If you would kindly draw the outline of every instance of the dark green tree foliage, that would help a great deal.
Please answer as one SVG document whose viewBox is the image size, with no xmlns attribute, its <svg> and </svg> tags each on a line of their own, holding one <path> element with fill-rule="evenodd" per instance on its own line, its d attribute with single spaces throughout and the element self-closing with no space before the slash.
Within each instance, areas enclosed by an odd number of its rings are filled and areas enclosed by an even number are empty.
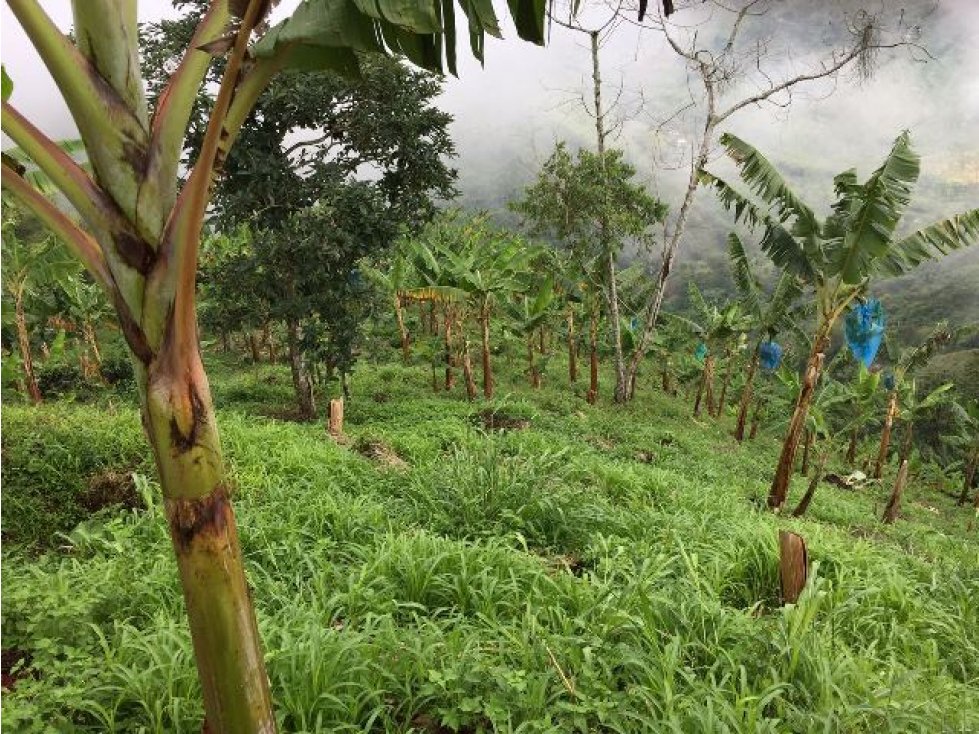
<svg viewBox="0 0 979 734">
<path fill-rule="evenodd" d="M 359 328 L 368 311 L 365 300 L 369 286 L 357 275 L 356 264 L 363 256 L 382 256 L 402 229 L 414 230 L 434 215 L 436 200 L 454 197 L 455 171 L 445 164 L 455 151 L 447 129 L 452 117 L 431 105 L 441 86 L 436 76 L 412 69 L 391 58 L 369 55 L 361 58 L 358 79 L 327 72 L 280 75 L 266 90 L 240 132 L 239 141 L 224 164 L 225 174 L 214 193 L 214 222 L 225 233 L 245 224 L 252 235 L 246 245 L 221 257 L 219 271 L 202 274 L 211 284 L 207 321 L 257 329 L 268 319 L 285 322 L 300 414 L 313 417 L 310 366 L 319 362 L 343 375 L 353 364 Z M 148 65 L 165 68 L 170 51 L 184 47 L 194 24 L 177 19 L 147 29 Z M 148 68 L 151 92 L 159 88 L 153 68 Z M 194 7 L 188 18 L 201 12 L 199 3 L 176 3 Z M 202 121 L 207 108 L 207 99 L 197 102 Z M 194 146 L 201 136 L 190 135 Z M 203 121 L 194 128 L 203 133 Z"/>
</svg>

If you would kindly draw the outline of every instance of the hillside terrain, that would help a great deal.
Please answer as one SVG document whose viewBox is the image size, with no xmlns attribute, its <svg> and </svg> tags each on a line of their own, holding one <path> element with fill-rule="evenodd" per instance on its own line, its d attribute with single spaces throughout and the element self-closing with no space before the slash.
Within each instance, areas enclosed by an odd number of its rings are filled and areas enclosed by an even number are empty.
<svg viewBox="0 0 979 734">
<path fill-rule="evenodd" d="M 208 355 L 220 426 L 232 467 L 240 530 L 282 731 L 781 731 L 972 731 L 979 726 L 979 540 L 965 508 L 956 508 L 942 477 L 921 468 L 907 490 L 899 521 L 889 527 L 878 522 L 894 473 L 857 491 L 822 483 L 805 520 L 776 517 L 763 508 L 780 425 L 764 426 L 758 438 L 739 446 L 730 436 L 732 415 L 691 421 L 689 396 L 672 397 L 645 387 L 630 407 L 590 406 L 566 386 L 559 356 L 551 358 L 542 390 L 532 391 L 515 365 L 501 371 L 496 401 L 467 403 L 461 391 L 432 393 L 427 367 L 365 363 L 354 373 L 343 441 L 330 439 L 322 423 L 297 424 L 280 419 L 293 399 L 286 367 L 246 364 L 234 355 Z M 130 396 L 103 392 L 92 402 L 55 401 L 37 408 L 5 405 L 3 427 L 4 724 L 8 731 L 200 731 L 200 692 L 158 491 Z M 779 604 L 777 534 L 780 527 L 796 530 L 807 539 L 813 570 L 805 593 L 796 606 Z M 803 490 L 801 476 L 789 500 L 794 503 Z"/>
</svg>

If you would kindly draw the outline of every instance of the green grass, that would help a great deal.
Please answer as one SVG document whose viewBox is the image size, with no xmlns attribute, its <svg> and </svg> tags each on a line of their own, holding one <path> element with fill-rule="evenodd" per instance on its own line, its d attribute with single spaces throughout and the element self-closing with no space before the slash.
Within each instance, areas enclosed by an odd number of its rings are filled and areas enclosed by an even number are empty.
<svg viewBox="0 0 979 734">
<path fill-rule="evenodd" d="M 806 520 L 779 519 L 762 509 L 778 443 L 771 434 L 739 447 L 729 436 L 731 419 L 693 421 L 688 404 L 648 390 L 631 407 L 589 406 L 564 385 L 556 358 L 542 392 L 525 389 L 518 365 L 503 368 L 492 410 L 529 421 L 526 430 L 488 431 L 480 427 L 485 404 L 431 391 L 428 368 L 364 364 L 355 377 L 346 416 L 350 447 L 330 441 L 322 423 L 300 425 L 268 417 L 289 412 L 289 374 L 283 367 L 247 367 L 212 357 L 210 367 L 224 443 L 233 472 L 238 519 L 282 731 L 470 731 L 883 732 L 969 732 L 979 728 L 979 541 L 950 497 L 920 482 L 911 484 L 897 525 L 879 524 L 887 486 L 851 492 L 823 484 Z M 145 509 L 102 513 L 69 530 L 76 517 L 30 510 L 32 499 L 66 507 L 90 474 L 109 469 L 150 477 L 134 407 L 57 403 L 40 408 L 8 407 L 3 411 L 5 527 L 35 528 L 4 544 L 3 647 L 29 651 L 33 672 L 2 697 L 3 724 L 12 731 L 200 731 L 202 713 L 183 605 L 155 483 L 139 479 Z M 807 538 L 815 572 L 799 605 L 778 604 L 777 530 L 792 527 Z M 408 465 L 373 460 L 356 450 L 380 442 Z M 56 527 L 67 533 L 45 546 L 45 533 Z M 790 503 L 805 489 L 798 478 Z"/>
</svg>

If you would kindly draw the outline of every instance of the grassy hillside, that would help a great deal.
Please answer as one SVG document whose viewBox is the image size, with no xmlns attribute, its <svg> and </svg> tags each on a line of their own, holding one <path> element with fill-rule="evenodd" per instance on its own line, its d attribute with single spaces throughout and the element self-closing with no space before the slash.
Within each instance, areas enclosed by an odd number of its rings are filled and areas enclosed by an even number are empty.
<svg viewBox="0 0 979 734">
<path fill-rule="evenodd" d="M 529 391 L 516 367 L 501 374 L 494 404 L 466 403 L 459 392 L 432 394 L 427 369 L 385 365 L 359 368 L 346 412 L 348 440 L 338 445 L 320 425 L 273 420 L 290 406 L 289 374 L 283 366 L 250 367 L 210 358 L 221 429 L 233 469 L 240 529 L 282 731 L 554 732 L 619 731 L 966 732 L 979 727 L 979 539 L 951 498 L 919 476 L 910 487 L 897 525 L 879 524 L 888 485 L 851 492 L 823 483 L 806 520 L 779 519 L 762 508 L 777 445 L 773 434 L 739 447 L 729 436 L 731 419 L 693 421 L 688 401 L 646 391 L 629 409 L 589 405 L 566 389 L 556 357 L 543 391 Z M 169 538 L 141 445 L 136 412 L 114 400 L 4 409 L 3 527 L 20 535 L 3 547 L 3 659 L 27 659 L 29 670 L 4 670 L 3 719 L 6 731 L 201 731 L 199 691 Z M 808 539 L 814 574 L 798 606 L 779 605 L 776 537 L 779 527 L 794 528 Z M 103 510 L 70 530 L 95 489 L 128 485 L 131 509 Z M 493 410 L 509 429 L 486 428 L 485 410 Z M 53 496 L 42 513 L 30 507 Z"/>
</svg>

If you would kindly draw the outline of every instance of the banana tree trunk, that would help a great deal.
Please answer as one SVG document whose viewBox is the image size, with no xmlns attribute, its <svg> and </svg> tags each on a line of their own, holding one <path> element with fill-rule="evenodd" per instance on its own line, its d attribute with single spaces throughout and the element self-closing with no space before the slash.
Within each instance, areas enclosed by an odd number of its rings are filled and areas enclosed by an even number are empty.
<svg viewBox="0 0 979 734">
<path fill-rule="evenodd" d="M 492 399 L 494 390 L 494 384 L 491 361 L 490 344 L 490 338 L 489 309 L 484 305 L 480 313 L 481 341 L 481 351 L 483 382 L 483 390 L 484 396 L 487 400 Z"/>
<path fill-rule="evenodd" d="M 445 374 L 444 387 L 446 391 L 450 391 L 454 386 L 454 381 L 452 347 L 452 334 L 453 336 L 452 323 L 453 319 L 448 309 L 446 309 L 443 315 L 444 325 L 444 346 Z"/>
<path fill-rule="evenodd" d="M 767 501 L 770 508 L 777 511 L 784 505 L 786 499 L 797 450 L 813 396 L 822 368 L 824 358 L 825 336 L 829 329 L 823 329 L 817 336 L 808 360 L 801 390 L 791 418 Z"/>
<path fill-rule="evenodd" d="M 898 403 L 898 395 L 896 390 L 892 390 L 890 393 L 882 432 L 880 445 L 872 476 L 877 479 L 881 478 L 884 466 L 886 463 L 893 423 L 897 413 Z"/>
<path fill-rule="evenodd" d="M 854 427 L 851 431 L 848 447 L 845 459 L 846 463 L 851 467 L 855 463 L 858 438 L 858 429 Z"/>
<path fill-rule="evenodd" d="M 902 495 L 907 483 L 908 475 L 908 462 L 904 459 L 900 464 L 900 466 L 893 490 L 882 517 L 882 521 L 886 524 L 891 524 L 897 519 L 900 509 Z"/>
<path fill-rule="evenodd" d="M 528 369 L 530 384 L 535 389 L 541 388 L 541 379 L 535 363 L 534 350 L 534 338 L 532 333 L 528 335 L 527 342 Z"/>
<path fill-rule="evenodd" d="M 569 381 L 573 385 L 577 379 L 577 354 L 574 315 L 573 309 L 569 306 L 567 314 L 567 333 Z"/>
<path fill-rule="evenodd" d="M 813 445 L 814 437 L 814 433 L 807 428 L 804 432 L 804 444 L 803 455 L 799 473 L 806 477 L 809 472 L 809 463 L 810 453 Z"/>
<path fill-rule="evenodd" d="M 394 300 L 395 313 L 399 331 L 403 361 L 405 365 L 410 364 L 410 341 L 409 334 L 405 325 L 402 302 L 400 295 L 395 295 Z"/>
<path fill-rule="evenodd" d="M 300 348 L 299 326 L 297 322 L 290 320 L 286 322 L 288 347 L 291 373 L 297 405 L 298 416 L 300 420 L 313 420 L 316 416 L 316 408 L 311 376 L 308 371 L 305 359 Z"/>
<path fill-rule="evenodd" d="M 716 408 L 715 417 L 719 418 L 723 412 L 726 404 L 726 396 L 731 379 L 734 366 L 736 361 L 733 355 L 729 353 L 727 356 L 728 362 L 726 367 L 719 399 Z"/>
<path fill-rule="evenodd" d="M 753 412 L 750 430 L 748 438 L 751 440 L 755 439 L 757 434 L 760 423 L 760 419 L 762 414 L 763 402 L 760 397 L 756 400 L 755 407 Z"/>
<path fill-rule="evenodd" d="M 814 473 L 811 478 L 806 492 L 792 513 L 792 517 L 803 517 L 809 507 L 820 482 L 830 452 L 826 450 L 821 455 Z"/>
<path fill-rule="evenodd" d="M 977 467 L 979 464 L 979 444 L 973 447 L 966 464 L 962 491 L 958 499 L 957 504 L 961 506 L 966 503 L 973 484 Z"/>
<path fill-rule="evenodd" d="M 914 424 L 913 420 L 908 420 L 906 426 L 899 459 L 899 464 L 909 460 L 913 447 Z"/>
<path fill-rule="evenodd" d="M 734 437 L 739 442 L 743 441 L 744 437 L 746 421 L 753 394 L 754 382 L 755 377 L 760 361 L 758 348 L 757 345 L 749 365 L 740 401 L 738 415 Z"/>
<path fill-rule="evenodd" d="M 38 404 L 42 402 L 42 397 L 35 374 L 33 358 L 30 346 L 29 334 L 23 300 L 23 287 L 15 290 L 15 315 L 18 344 L 21 356 L 26 389 L 32 404 Z"/>
<path fill-rule="evenodd" d="M 207 725 L 215 732 L 249 732 L 274 731 L 268 683 L 250 593 L 244 573 L 242 557 L 209 387 L 197 349 L 182 350 L 176 347 L 169 353 L 162 353 L 148 366 L 143 387 L 143 421 L 155 456 L 165 500 L 165 508 L 187 608 L 197 666 L 204 691 Z"/>
<path fill-rule="evenodd" d="M 473 371 L 468 339 L 462 337 L 463 346 L 462 353 L 462 364 L 468 400 L 471 402 L 475 400 L 477 392 Z"/>
<path fill-rule="evenodd" d="M 595 404 L 597 400 L 599 385 L 598 337 L 598 316 L 597 309 L 593 308 L 590 316 L 589 335 L 590 357 L 590 386 L 587 395 L 587 401 L 591 404 Z"/>
<path fill-rule="evenodd" d="M 714 416 L 714 401 L 713 388 L 714 366 L 715 364 L 713 355 L 706 355 L 700 386 L 696 397 L 693 416 L 700 417 L 702 399 L 706 403 L 708 415 Z"/>
<path fill-rule="evenodd" d="M 82 325 L 82 331 L 84 340 L 92 354 L 96 368 L 100 371 L 102 364 L 102 357 L 96 333 L 90 321 L 85 320 Z"/>
</svg>

